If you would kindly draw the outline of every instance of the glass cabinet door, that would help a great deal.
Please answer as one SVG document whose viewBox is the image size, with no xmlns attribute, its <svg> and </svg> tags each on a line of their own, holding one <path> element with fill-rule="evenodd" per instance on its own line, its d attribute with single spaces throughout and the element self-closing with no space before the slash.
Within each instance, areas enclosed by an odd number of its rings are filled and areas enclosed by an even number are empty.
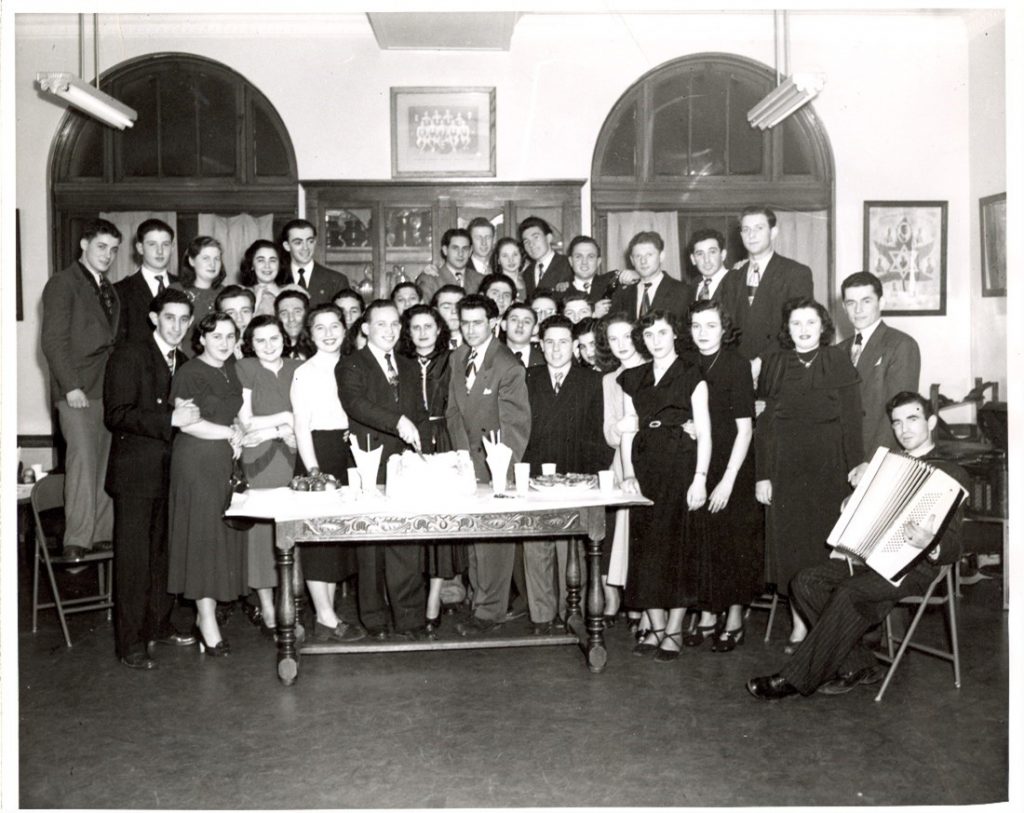
<svg viewBox="0 0 1024 813">
<path fill-rule="evenodd" d="M 373 276 L 374 206 L 353 206 L 325 209 L 321 232 L 324 236 L 325 260 L 327 265 L 346 274 L 352 285 L 358 289 L 363 296 L 373 298 L 374 291 Z"/>
<path fill-rule="evenodd" d="M 434 261 L 434 246 L 433 233 L 434 221 L 432 207 L 416 206 L 388 206 L 384 208 L 384 243 L 383 294 L 387 296 L 396 284 L 405 281 L 414 281 L 425 265 Z"/>
</svg>

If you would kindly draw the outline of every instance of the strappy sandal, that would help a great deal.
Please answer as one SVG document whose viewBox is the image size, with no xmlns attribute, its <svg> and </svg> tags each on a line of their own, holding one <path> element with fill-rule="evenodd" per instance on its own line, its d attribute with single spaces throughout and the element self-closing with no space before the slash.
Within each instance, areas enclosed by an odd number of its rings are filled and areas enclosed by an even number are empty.
<svg viewBox="0 0 1024 813">
<path fill-rule="evenodd" d="M 674 650 L 664 648 L 660 645 L 655 655 L 654 660 L 658 662 L 670 662 L 679 658 L 681 653 L 683 634 L 682 630 L 675 633 L 671 633 L 664 636 L 662 643 L 668 640 L 672 640 L 677 644 L 678 648 Z"/>
<path fill-rule="evenodd" d="M 659 648 L 661 643 L 664 639 L 665 627 L 659 629 L 649 628 L 644 638 L 635 645 L 632 650 L 634 655 L 643 656 L 656 652 Z M 651 635 L 655 636 L 655 643 L 647 643 L 647 637 Z"/>
</svg>

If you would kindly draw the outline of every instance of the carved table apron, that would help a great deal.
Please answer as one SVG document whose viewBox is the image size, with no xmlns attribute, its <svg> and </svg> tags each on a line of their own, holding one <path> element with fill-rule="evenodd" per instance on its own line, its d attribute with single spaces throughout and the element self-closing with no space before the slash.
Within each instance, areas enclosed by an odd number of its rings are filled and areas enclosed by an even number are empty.
<svg viewBox="0 0 1024 813">
<path fill-rule="evenodd" d="M 275 555 L 278 572 L 277 611 L 278 632 L 277 673 L 283 683 L 290 686 L 298 676 L 299 654 L 351 654 L 372 652 L 536 646 L 579 644 L 591 672 L 603 671 L 607 658 L 603 635 L 603 592 L 600 578 L 589 579 L 585 622 L 581 608 L 581 569 L 576 545 L 569 543 L 566 572 L 566 633 L 528 637 L 494 634 L 457 640 L 296 644 L 296 611 L 302 585 L 296 584 L 295 545 L 334 542 L 346 544 L 448 540 L 487 541 L 546 539 L 561 536 L 584 536 L 588 571 L 599 575 L 606 509 L 651 503 L 640 495 L 584 491 L 577 494 L 514 496 L 499 501 L 488 487 L 481 486 L 476 496 L 453 501 L 452 511 L 400 504 L 378 497 L 361 502 L 337 502 L 338 511 L 322 501 L 313 511 L 285 489 L 254 489 L 236 497 L 227 515 L 275 519 Z"/>
</svg>

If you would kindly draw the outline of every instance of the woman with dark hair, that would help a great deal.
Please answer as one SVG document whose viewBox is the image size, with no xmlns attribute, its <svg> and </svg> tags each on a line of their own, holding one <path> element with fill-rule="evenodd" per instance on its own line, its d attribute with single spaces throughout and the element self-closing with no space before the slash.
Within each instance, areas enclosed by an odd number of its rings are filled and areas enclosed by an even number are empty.
<svg viewBox="0 0 1024 813">
<path fill-rule="evenodd" d="M 409 308 L 422 302 L 423 297 L 421 289 L 416 283 L 409 281 L 403 281 L 395 285 L 391 292 L 390 298 L 397 308 L 400 316 Z"/>
<path fill-rule="evenodd" d="M 283 286 L 287 281 L 287 267 L 282 260 L 281 253 L 276 243 L 266 240 L 260 239 L 253 242 L 246 250 L 240 265 L 239 283 L 253 291 L 255 298 L 254 315 L 275 315 L 275 301 Z"/>
<path fill-rule="evenodd" d="M 290 393 L 297 449 L 301 465 L 298 470 L 310 474 L 332 474 L 340 484 L 347 485 L 347 469 L 354 466 L 353 456 L 347 441 L 349 422 L 340 402 L 335 374 L 346 332 L 340 309 L 331 303 L 312 308 L 307 317 L 307 328 L 316 352 L 294 371 Z M 354 548 L 343 545 L 308 545 L 301 550 L 301 565 L 315 610 L 314 641 L 352 641 L 364 637 L 362 630 L 341 620 L 335 612 L 334 601 L 337 583 L 356 573 Z"/>
<path fill-rule="evenodd" d="M 492 273 L 504 275 L 512 279 L 516 287 L 516 296 L 515 301 L 526 302 L 527 294 L 525 280 L 522 275 L 523 263 L 523 252 L 518 241 L 512 237 L 502 237 L 497 241 L 491 256 Z"/>
<path fill-rule="evenodd" d="M 296 445 L 290 399 L 290 392 L 293 376 L 301 361 L 285 357 L 289 342 L 282 324 L 274 316 L 258 315 L 251 320 L 243 333 L 242 352 L 244 357 L 236 362 L 235 369 L 242 388 L 242 405 L 238 415 L 239 421 L 246 433 L 242 441 L 242 466 L 250 487 L 273 488 L 287 486 L 294 473 L 296 458 Z M 276 629 L 276 615 L 272 589 L 278 584 L 273 549 L 273 523 L 257 521 L 248 533 L 248 585 L 256 591 L 261 607 L 261 631 L 272 638 Z"/>
<path fill-rule="evenodd" d="M 332 299 L 333 303 L 341 310 L 345 327 L 347 331 L 351 332 L 355 322 L 365 310 L 366 304 L 362 295 L 354 289 L 345 288 L 335 294 Z"/>
<path fill-rule="evenodd" d="M 198 236 L 191 241 L 187 247 L 177 280 L 171 287 L 180 287 L 192 300 L 194 314 L 192 324 L 181 343 L 181 349 L 188 355 L 192 354 L 191 346 L 193 333 L 202 318 L 214 310 L 214 302 L 226 276 L 222 260 L 223 252 L 221 244 L 213 237 L 205 236 Z"/>
<path fill-rule="evenodd" d="M 706 481 L 711 454 L 711 434 L 707 387 L 699 367 L 677 356 L 676 344 L 679 334 L 675 314 L 655 309 L 639 320 L 633 329 L 633 343 L 651 362 L 623 371 L 617 378 L 626 396 L 626 414 L 638 416 L 638 432 L 623 435 L 624 491 L 641 491 L 654 504 L 630 509 L 629 563 L 624 600 L 628 607 L 645 610 L 652 626 L 633 651 L 639 655 L 654 653 L 660 662 L 678 659 L 683 643 L 682 623 L 687 607 L 695 603 L 697 585 L 696 552 L 702 527 L 697 511 L 706 501 Z M 695 439 L 683 429 L 692 419 Z"/>
<path fill-rule="evenodd" d="M 427 416 L 418 426 L 423 452 L 434 453 L 450 451 L 452 447 L 445 417 L 450 376 L 449 347 L 450 331 L 445 321 L 437 310 L 427 305 L 414 305 L 402 314 L 398 352 L 419 362 L 421 377 L 421 392 Z M 441 623 L 441 591 L 444 580 L 453 578 L 465 569 L 464 546 L 455 544 L 439 543 L 426 545 L 429 582 L 429 588 L 426 606 L 427 633 L 434 633 Z"/>
<path fill-rule="evenodd" d="M 764 586 L 764 554 L 762 510 L 754 498 L 754 464 L 750 448 L 753 434 L 754 394 L 749 363 L 736 350 L 739 334 L 728 313 L 715 299 L 695 302 L 689 309 L 690 336 L 697 349 L 699 365 L 709 388 L 712 451 L 707 480 L 709 491 L 704 533 L 700 537 L 698 549 L 698 606 L 702 612 L 697 628 L 683 640 L 687 646 L 698 646 L 710 640 L 714 651 L 728 652 L 744 640 L 743 614 L 745 605 L 762 593 Z"/>
<path fill-rule="evenodd" d="M 859 379 L 847 353 L 831 343 L 835 328 L 825 307 L 808 297 L 793 298 L 784 304 L 779 342 L 783 351 L 767 356 L 760 373 L 758 397 L 765 400 L 765 409 L 758 419 L 755 433 L 756 499 L 768 507 L 766 534 L 767 581 L 775 584 L 779 593 L 788 596 L 790 580 L 799 570 L 826 560 L 825 541 L 840 512 L 840 506 L 859 477 L 863 460 L 862 419 Z M 807 634 L 806 624 L 791 602 L 793 629 L 787 649 L 790 653 Z"/>
<path fill-rule="evenodd" d="M 245 573 L 245 536 L 224 524 L 223 513 L 231 497 L 232 460 L 240 451 L 243 432 L 235 419 L 242 405 L 242 390 L 232 362 L 238 330 L 230 316 L 219 312 L 206 315 L 199 323 L 193 337 L 194 358 L 182 366 L 172 378 L 171 399 L 191 399 L 200 410 L 201 421 L 181 428 L 175 437 L 172 449 L 169 500 L 169 568 L 168 591 L 196 601 L 199 650 L 215 656 L 227 655 L 230 648 L 221 635 L 216 616 L 216 601 L 234 601 L 247 592 Z"/>
<path fill-rule="evenodd" d="M 307 313 L 309 309 L 309 297 L 298 285 L 291 285 L 286 287 L 279 293 L 274 302 L 276 314 L 281 323 L 287 340 L 284 354 L 286 358 L 305 360 L 311 357 L 315 351 L 305 327 Z"/>
</svg>

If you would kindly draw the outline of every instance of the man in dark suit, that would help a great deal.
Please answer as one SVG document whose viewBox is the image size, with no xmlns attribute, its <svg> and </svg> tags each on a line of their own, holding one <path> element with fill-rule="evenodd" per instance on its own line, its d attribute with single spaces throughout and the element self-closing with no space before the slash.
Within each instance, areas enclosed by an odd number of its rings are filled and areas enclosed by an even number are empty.
<svg viewBox="0 0 1024 813">
<path fill-rule="evenodd" d="M 530 216 L 521 222 L 518 229 L 519 239 L 524 248 L 529 259 L 523 270 L 523 277 L 525 281 L 527 297 L 531 299 L 537 289 L 555 290 L 561 283 L 571 282 L 573 277 L 572 269 L 567 258 L 561 254 L 557 254 L 551 246 L 554 236 L 550 225 L 540 217 Z"/>
<path fill-rule="evenodd" d="M 896 394 L 903 391 L 918 392 L 921 353 L 913 337 L 886 325 L 881 319 L 883 286 L 877 277 L 869 272 L 858 272 L 846 277 L 841 286 L 843 305 L 856 333 L 839 345 L 848 353 L 861 378 L 861 400 L 864 411 L 863 434 L 865 454 L 869 460 L 878 447 L 897 448 L 885 404 Z"/>
<path fill-rule="evenodd" d="M 505 335 L 505 344 L 521 364 L 525 367 L 544 366 L 545 362 L 540 344 L 533 340 L 534 328 L 537 320 L 536 315 L 529 305 L 522 303 L 513 303 L 506 312 L 501 323 L 501 328 Z"/>
<path fill-rule="evenodd" d="M 560 283 L 556 286 L 555 293 L 564 302 L 567 295 L 574 292 L 582 293 L 592 309 L 592 316 L 599 318 L 610 312 L 611 304 L 610 296 L 617 284 L 617 274 L 613 272 L 599 273 L 602 261 L 600 248 L 592 236 L 580 235 L 573 238 L 568 247 L 568 256 L 573 275 L 571 281 Z"/>
<path fill-rule="evenodd" d="M 483 295 L 468 295 L 458 305 L 464 344 L 452 352 L 452 369 L 446 418 L 453 446 L 470 452 L 478 482 L 491 482 L 482 439 L 488 433 L 500 431 L 501 442 L 513 451 L 506 477 L 511 482 L 514 463 L 522 459 L 530 434 L 530 410 L 525 378 L 526 370 L 509 349 L 494 337 L 494 330 L 498 323 L 497 305 Z M 456 625 L 461 635 L 477 635 L 494 629 L 506 619 L 515 545 L 509 542 L 486 543 L 468 545 L 470 580 L 474 590 L 472 620 Z"/>
<path fill-rule="evenodd" d="M 573 324 L 565 316 L 555 315 L 541 323 L 540 334 L 545 365 L 531 368 L 527 374 L 531 419 L 530 440 L 522 459 L 531 465 L 531 476 L 540 475 L 542 463 L 555 463 L 558 473 L 580 473 L 593 474 L 610 464 L 613 452 L 603 438 L 603 392 L 601 374 L 574 364 Z M 524 543 L 524 559 L 530 615 L 535 635 L 551 632 L 557 615 L 564 618 L 566 597 L 565 580 L 568 540 L 531 540 Z"/>
<path fill-rule="evenodd" d="M 725 237 L 716 229 L 700 229 L 693 234 L 690 240 L 688 251 L 691 262 L 700 274 L 695 290 L 695 301 L 713 300 L 722 304 L 731 315 L 736 308 L 736 303 L 726 302 L 721 284 L 729 270 L 725 264 L 727 254 Z"/>
<path fill-rule="evenodd" d="M 467 229 L 453 228 L 445 231 L 441 240 L 441 254 L 445 262 L 439 270 L 430 264 L 416 277 L 416 284 L 420 286 L 424 301 L 429 301 L 440 288 L 447 286 L 456 286 L 461 288 L 467 293 L 477 293 L 483 277 L 469 262 L 472 250 L 470 233 Z"/>
<path fill-rule="evenodd" d="M 899 585 L 895 585 L 868 567 L 838 559 L 800 571 L 792 580 L 792 599 L 810 624 L 810 632 L 778 674 L 750 679 L 746 688 L 756 699 L 774 700 L 799 693 L 806 696 L 818 691 L 826 695 L 844 694 L 859 685 L 869 685 L 883 680 L 885 672 L 862 641 L 864 634 L 882 622 L 900 597 L 923 594 L 937 575 L 939 566 L 957 562 L 961 553 L 961 527 L 965 508 L 962 501 L 934 546 L 935 537 L 942 518 L 931 517 L 922 524 L 912 520 L 903 527 L 908 543 L 924 552 Z M 929 401 L 915 392 L 900 392 L 886 404 L 892 430 L 905 454 L 943 470 L 967 489 L 969 477 L 961 467 L 937 455 L 932 435 L 937 422 Z"/>
<path fill-rule="evenodd" d="M 64 556 L 78 558 L 91 551 L 109 549 L 113 525 L 113 505 L 103 488 L 110 445 L 110 434 L 103 424 L 103 385 L 105 369 L 117 335 L 120 307 L 116 292 L 106 276 L 120 245 L 121 233 L 110 221 L 98 219 L 85 224 L 80 242 L 81 254 L 78 260 L 48 279 L 43 291 L 41 347 L 50 369 L 50 396 L 57 409 L 60 428 L 67 445 L 65 464 L 65 513 Z"/>
<path fill-rule="evenodd" d="M 722 280 L 722 301 L 735 310 L 731 315 L 736 326 L 742 331 L 739 348 L 742 355 L 752 362 L 752 370 L 756 378 L 760 370 L 761 359 L 765 354 L 779 350 L 777 337 L 781 329 L 782 309 L 786 301 L 795 297 L 813 297 L 813 279 L 810 267 L 775 253 L 773 244 L 778 232 L 776 214 L 768 207 L 747 207 L 740 215 L 742 241 L 749 257 L 738 264 Z"/>
<path fill-rule="evenodd" d="M 611 312 L 623 311 L 636 320 L 654 309 L 672 312 L 680 319 L 684 319 L 690 303 L 694 297 L 691 286 L 668 275 L 662 267 L 664 260 L 664 241 L 657 232 L 640 232 L 631 239 L 627 252 L 634 267 L 640 276 L 638 284 L 619 287 L 612 295 Z"/>
<path fill-rule="evenodd" d="M 376 300 L 369 305 L 363 315 L 362 331 L 367 340 L 366 346 L 341 360 L 336 369 L 341 404 L 349 418 L 349 427 L 353 436 L 362 440 L 369 436 L 371 448 L 383 447 L 378 474 L 378 483 L 385 483 L 387 458 L 408 449 L 421 449 L 417 424 L 427 418 L 420 396 L 419 364 L 393 351 L 402 329 L 397 308 L 390 300 Z M 424 568 L 422 544 L 360 545 L 357 549 L 359 615 L 370 637 L 382 639 L 388 635 L 389 620 L 397 636 L 415 639 L 424 636 L 426 598 L 423 575 Z"/>
<path fill-rule="evenodd" d="M 174 429 L 200 421 L 199 408 L 189 401 L 174 408 L 169 396 L 173 372 L 188 359 L 178 348 L 192 321 L 192 302 L 183 291 L 167 288 L 151 300 L 149 316 L 154 329 L 147 339 L 119 343 L 107 363 L 103 399 L 105 422 L 113 436 L 106 476 L 106 489 L 114 501 L 114 543 L 115 633 L 116 654 L 124 665 L 136 669 L 151 669 L 157 666 L 146 646 L 153 641 L 178 645 L 195 644 L 194 636 L 178 633 L 170 623 L 173 598 L 167 591 L 168 560 L 167 555 L 168 497 L 171 444 Z"/>
<path fill-rule="evenodd" d="M 514 282 L 504 274 L 500 272 L 486 275 L 481 282 L 479 288 L 479 293 L 493 300 L 498 308 L 499 318 L 503 318 L 506 311 L 515 300 L 516 296 L 516 287 Z"/>
<path fill-rule="evenodd" d="M 328 304 L 339 291 L 353 287 L 346 275 L 314 261 L 317 238 L 316 227 L 306 219 L 295 219 L 287 223 L 282 230 L 281 243 L 290 257 L 289 269 L 285 284 L 297 283 L 306 290 L 309 296 L 311 309 L 323 304 Z"/>
<path fill-rule="evenodd" d="M 495 238 L 495 225 L 485 217 L 480 216 L 472 219 L 466 228 L 470 235 L 472 244 L 472 251 L 468 265 L 483 277 L 492 272 L 492 257 Z"/>
<path fill-rule="evenodd" d="M 121 307 L 117 341 L 145 341 L 152 335 L 149 307 L 151 300 L 177 280 L 177 276 L 170 274 L 169 269 L 174 249 L 174 232 L 171 226 L 159 219 L 146 219 L 136 229 L 135 251 L 141 258 L 140 268 L 134 273 L 116 283 L 115 288 Z"/>
</svg>

